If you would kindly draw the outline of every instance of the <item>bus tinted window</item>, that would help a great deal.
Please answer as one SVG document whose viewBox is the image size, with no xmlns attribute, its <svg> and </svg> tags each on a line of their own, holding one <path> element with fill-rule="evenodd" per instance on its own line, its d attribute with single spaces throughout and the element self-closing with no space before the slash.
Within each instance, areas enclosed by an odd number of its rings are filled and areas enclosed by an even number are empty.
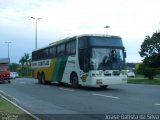
<svg viewBox="0 0 160 120">
<path fill-rule="evenodd" d="M 67 42 L 66 49 L 67 54 L 70 54 L 71 48 L 71 46 L 70 41 L 68 44 Z"/>
<path fill-rule="evenodd" d="M 52 58 L 56 56 L 56 47 L 53 47 L 49 48 L 50 57 Z"/>
<path fill-rule="evenodd" d="M 32 55 L 32 61 L 38 60 L 37 59 L 37 57 L 35 52 L 33 52 Z"/>
<path fill-rule="evenodd" d="M 89 44 L 92 46 L 109 46 L 107 47 L 111 46 L 112 48 L 112 46 L 117 47 L 123 47 L 123 44 L 121 38 L 113 37 L 102 37 L 92 36 L 94 37 L 90 37 L 89 40 Z"/>
<path fill-rule="evenodd" d="M 58 56 L 62 56 L 65 55 L 65 44 L 62 44 L 58 46 L 57 49 L 57 54 Z"/>
<path fill-rule="evenodd" d="M 68 54 L 75 54 L 76 52 L 76 41 L 72 41 L 68 43 L 67 44 L 67 51 L 66 49 L 67 53 Z"/>
<path fill-rule="evenodd" d="M 42 59 L 42 54 L 43 56 L 42 50 L 41 50 L 37 52 L 37 57 L 38 61 L 40 59 Z"/>
<path fill-rule="evenodd" d="M 48 48 L 47 48 L 43 50 L 43 57 L 44 59 L 49 57 L 49 52 Z"/>
<path fill-rule="evenodd" d="M 88 47 L 88 38 L 90 37 L 87 36 L 85 37 L 80 37 L 79 40 L 78 45 L 79 43 L 79 49 L 83 49 Z"/>
</svg>

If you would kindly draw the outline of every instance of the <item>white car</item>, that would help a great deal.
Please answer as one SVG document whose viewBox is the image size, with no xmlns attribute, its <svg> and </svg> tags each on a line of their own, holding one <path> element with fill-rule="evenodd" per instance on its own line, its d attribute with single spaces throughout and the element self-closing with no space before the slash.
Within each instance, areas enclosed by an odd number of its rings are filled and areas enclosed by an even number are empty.
<svg viewBox="0 0 160 120">
<path fill-rule="evenodd" d="M 18 74 L 17 72 L 10 72 L 10 78 L 12 79 L 14 79 L 20 76 Z"/>
<path fill-rule="evenodd" d="M 133 71 L 129 70 L 127 73 L 127 76 L 130 77 L 135 77 L 135 73 Z"/>
</svg>

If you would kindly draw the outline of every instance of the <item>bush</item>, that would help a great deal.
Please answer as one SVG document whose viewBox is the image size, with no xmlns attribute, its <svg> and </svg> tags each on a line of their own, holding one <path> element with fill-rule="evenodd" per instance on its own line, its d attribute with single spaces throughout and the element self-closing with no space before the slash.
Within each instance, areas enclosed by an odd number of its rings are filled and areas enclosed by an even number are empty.
<svg viewBox="0 0 160 120">
<path fill-rule="evenodd" d="M 19 73 L 20 76 L 25 77 L 31 76 L 31 68 L 25 67 L 23 68 L 21 68 L 18 73 Z"/>
<path fill-rule="evenodd" d="M 136 73 L 141 75 L 144 74 L 144 68 L 145 68 L 143 64 L 140 64 L 138 70 L 137 68 Z"/>
<path fill-rule="evenodd" d="M 160 74 L 160 68 L 157 68 L 156 71 L 157 74 Z"/>
<path fill-rule="evenodd" d="M 156 75 L 157 75 L 156 70 L 155 68 L 144 68 L 143 75 L 144 73 L 144 77 L 148 77 L 149 79 L 153 80 Z"/>
</svg>

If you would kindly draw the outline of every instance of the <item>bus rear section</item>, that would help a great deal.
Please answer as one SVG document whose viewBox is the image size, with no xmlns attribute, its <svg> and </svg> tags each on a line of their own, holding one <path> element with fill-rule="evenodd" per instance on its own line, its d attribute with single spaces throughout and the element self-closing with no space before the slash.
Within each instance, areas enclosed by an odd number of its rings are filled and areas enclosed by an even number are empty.
<svg viewBox="0 0 160 120">
<path fill-rule="evenodd" d="M 9 66 L 10 60 L 7 58 L 0 58 L 0 81 L 4 82 L 2 81 L 8 81 L 9 84 L 10 82 L 10 73 Z"/>
</svg>

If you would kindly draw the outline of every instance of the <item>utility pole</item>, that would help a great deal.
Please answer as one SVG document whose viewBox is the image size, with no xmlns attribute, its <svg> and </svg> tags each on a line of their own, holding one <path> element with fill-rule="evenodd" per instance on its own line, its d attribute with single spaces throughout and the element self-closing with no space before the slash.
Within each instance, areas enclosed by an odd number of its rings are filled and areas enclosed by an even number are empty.
<svg viewBox="0 0 160 120">
<path fill-rule="evenodd" d="M 10 50 L 9 52 L 9 44 L 12 42 L 4 42 L 7 43 L 8 47 L 8 59 L 10 57 L 9 54 Z"/>
<path fill-rule="evenodd" d="M 37 48 L 37 21 L 41 19 L 41 18 L 30 17 L 33 19 L 35 19 L 35 48 Z"/>
</svg>

